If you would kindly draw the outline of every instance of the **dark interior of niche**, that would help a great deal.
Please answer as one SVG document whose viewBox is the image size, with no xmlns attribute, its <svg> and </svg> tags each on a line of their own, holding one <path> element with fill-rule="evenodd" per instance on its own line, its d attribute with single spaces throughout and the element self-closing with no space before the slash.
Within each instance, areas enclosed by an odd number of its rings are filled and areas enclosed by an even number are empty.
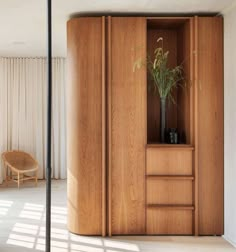
<svg viewBox="0 0 236 252">
<path fill-rule="evenodd" d="M 185 88 L 178 87 L 172 94 L 175 99 L 176 104 L 174 104 L 170 101 L 167 102 L 166 128 L 177 128 L 180 138 L 180 142 L 188 144 L 190 143 L 190 85 L 191 87 L 190 78 L 190 22 L 188 18 L 184 19 L 149 19 L 147 22 L 147 54 L 151 57 L 153 56 L 155 48 L 161 44 L 157 44 L 157 39 L 162 36 L 163 40 L 163 46 L 165 51 L 168 50 L 169 54 L 168 61 L 169 67 L 174 67 L 177 65 L 182 64 L 184 73 L 184 81 L 181 83 Z M 158 95 L 154 95 L 149 89 L 152 81 L 149 73 L 148 72 L 147 77 L 148 92 L 147 93 L 147 143 L 160 143 L 160 99 Z"/>
</svg>

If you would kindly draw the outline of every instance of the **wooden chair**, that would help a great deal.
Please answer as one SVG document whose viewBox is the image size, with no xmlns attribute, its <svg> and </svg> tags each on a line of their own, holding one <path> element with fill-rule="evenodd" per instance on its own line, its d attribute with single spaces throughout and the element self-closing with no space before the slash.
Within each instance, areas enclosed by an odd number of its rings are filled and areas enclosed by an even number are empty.
<svg viewBox="0 0 236 252">
<path fill-rule="evenodd" d="M 38 163 L 30 154 L 26 153 L 27 152 L 12 150 L 14 151 L 9 151 L 2 153 L 2 158 L 5 169 L 6 181 L 7 184 L 9 180 L 16 182 L 18 184 L 18 188 L 20 187 L 20 183 L 22 180 L 22 184 L 25 180 L 29 180 L 34 179 L 35 181 L 36 187 L 37 185 L 37 179 Z M 33 173 L 34 175 L 35 176 L 30 176 L 24 175 L 27 173 Z M 10 172 L 10 177 L 9 175 Z"/>
</svg>

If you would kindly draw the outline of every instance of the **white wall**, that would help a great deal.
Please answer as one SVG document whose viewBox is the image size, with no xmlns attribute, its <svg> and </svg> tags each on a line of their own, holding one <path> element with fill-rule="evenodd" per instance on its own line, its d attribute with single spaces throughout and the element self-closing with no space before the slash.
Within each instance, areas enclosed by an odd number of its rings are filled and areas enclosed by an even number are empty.
<svg viewBox="0 0 236 252">
<path fill-rule="evenodd" d="M 225 238 L 229 241 L 236 246 L 236 7 L 232 7 L 224 13 L 224 53 L 225 57 L 224 68 L 224 102 L 225 106 L 224 108 L 225 146 L 225 187 Z"/>
</svg>

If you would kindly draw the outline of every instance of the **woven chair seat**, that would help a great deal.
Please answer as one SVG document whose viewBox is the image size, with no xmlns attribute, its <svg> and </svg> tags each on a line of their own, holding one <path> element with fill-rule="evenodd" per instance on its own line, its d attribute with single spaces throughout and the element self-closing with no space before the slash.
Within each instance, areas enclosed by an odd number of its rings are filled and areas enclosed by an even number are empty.
<svg viewBox="0 0 236 252">
<path fill-rule="evenodd" d="M 17 179 L 11 178 L 11 180 L 12 180 L 18 183 L 18 188 L 21 180 L 22 181 L 31 179 L 35 179 L 37 183 L 37 176 L 38 164 L 36 160 L 28 153 L 22 151 L 18 151 L 12 150 L 14 151 L 8 151 L 3 153 L 2 156 L 3 162 L 5 166 L 6 170 L 6 181 L 10 179 L 8 175 L 7 169 L 9 168 L 11 172 L 15 173 L 17 175 Z M 36 176 L 30 176 L 32 177 L 26 176 L 24 178 L 24 173 L 28 173 L 31 172 L 36 172 Z M 23 175 L 21 179 L 20 174 L 23 174 Z"/>
</svg>

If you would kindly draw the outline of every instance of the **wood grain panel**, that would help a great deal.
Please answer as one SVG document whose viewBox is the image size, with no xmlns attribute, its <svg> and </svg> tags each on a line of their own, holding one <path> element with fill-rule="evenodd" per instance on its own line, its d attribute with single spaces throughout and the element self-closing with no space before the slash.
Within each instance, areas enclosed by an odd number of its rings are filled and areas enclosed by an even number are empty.
<svg viewBox="0 0 236 252">
<path fill-rule="evenodd" d="M 175 67 L 177 64 L 177 29 L 157 29 L 159 28 L 153 29 L 147 29 L 147 51 L 151 58 L 154 56 L 154 50 L 161 45 L 157 43 L 157 39 L 162 37 L 164 42 L 164 50 L 169 51 L 168 62 L 168 67 Z M 147 94 L 147 134 L 148 142 L 152 143 L 155 142 L 160 142 L 160 99 L 158 93 L 156 96 L 151 90 Z M 166 128 L 177 128 L 177 106 L 168 101 L 166 113 Z M 148 73 L 147 77 L 149 87 L 153 85 L 151 76 Z M 175 98 L 177 103 L 177 94 L 172 94 Z"/>
<path fill-rule="evenodd" d="M 223 235 L 223 209 L 224 205 L 223 198 L 223 184 L 224 178 L 223 165 L 223 148 L 224 144 L 223 137 L 223 124 L 224 120 L 223 115 L 224 102 L 223 97 L 223 21 L 222 17 L 198 17 L 198 84 L 198 142 L 199 190 L 199 234 L 204 235 Z"/>
<path fill-rule="evenodd" d="M 102 236 L 106 236 L 107 216 L 107 183 L 106 185 L 107 179 L 106 158 L 106 144 L 107 140 L 106 135 L 107 128 L 106 121 L 106 35 L 106 21 L 104 15 L 102 18 Z"/>
<path fill-rule="evenodd" d="M 111 206 L 112 202 L 111 197 L 111 193 L 112 179 L 111 181 L 112 174 L 111 170 L 112 172 L 111 159 L 112 161 L 111 154 L 111 134 L 112 136 L 111 127 L 111 86 L 112 82 L 111 75 L 111 61 L 112 57 L 111 52 L 111 16 L 109 16 L 106 21 L 107 27 L 107 32 L 106 36 L 107 44 L 107 56 L 106 54 L 107 60 L 107 115 L 107 124 L 108 128 L 107 141 L 107 160 L 108 168 L 107 166 L 108 174 L 108 178 L 107 176 L 108 182 L 108 192 L 107 190 L 108 198 L 107 204 L 108 210 L 108 235 L 112 237 L 112 229 L 111 231 L 112 225 L 112 219 Z"/>
<path fill-rule="evenodd" d="M 147 234 L 150 235 L 156 234 L 167 235 L 165 234 L 172 235 L 188 235 L 192 234 L 192 210 L 167 209 L 149 208 L 147 210 Z"/>
<path fill-rule="evenodd" d="M 196 15 L 191 21 L 191 46 L 195 52 L 191 60 L 191 65 L 192 69 L 193 69 L 191 73 L 193 81 L 193 104 L 192 108 L 194 112 L 193 115 L 192 122 L 193 120 L 193 132 L 192 137 L 193 145 L 195 146 L 194 157 L 194 175 L 195 179 L 194 192 L 194 202 L 195 206 L 194 217 L 194 233 L 196 236 L 199 235 L 199 209 L 198 190 L 199 186 L 198 179 L 198 160 L 199 162 L 198 155 L 198 116 L 199 118 L 198 111 L 198 87 L 197 83 L 198 77 L 198 53 L 196 53 L 198 50 L 198 18 Z"/>
<path fill-rule="evenodd" d="M 102 153 L 104 140 L 102 140 L 102 90 L 102 18 L 79 18 L 70 20 L 67 24 L 68 56 L 68 76 L 67 89 L 68 93 L 67 114 L 67 156 L 68 178 L 68 227 L 71 232 L 84 235 L 102 235 L 102 162 L 103 158 Z"/>
<path fill-rule="evenodd" d="M 145 68 L 133 72 L 133 65 L 136 59 L 141 57 L 145 59 L 146 55 L 146 22 L 145 18 L 137 18 L 115 17 L 111 19 L 111 88 L 110 92 L 111 108 L 110 127 L 111 135 L 110 144 L 111 158 L 110 162 L 111 166 L 111 230 L 112 234 L 145 234 L 145 155 L 146 133 L 146 72 Z"/>
<path fill-rule="evenodd" d="M 165 148 L 147 148 L 146 151 L 147 173 L 149 175 L 192 175 L 192 148 L 179 148 L 181 149 L 173 148 L 167 148 L 163 147 Z"/>
<path fill-rule="evenodd" d="M 184 180 L 176 179 L 178 180 L 170 179 L 172 180 L 167 179 L 151 178 L 149 177 L 147 180 L 147 196 L 146 194 L 147 200 L 147 204 L 180 204 L 191 205 L 193 204 L 192 197 L 192 181 L 190 180 Z"/>
<path fill-rule="evenodd" d="M 178 88 L 177 97 L 178 102 L 177 106 L 178 112 L 177 125 L 182 141 L 186 143 L 191 143 L 191 136 L 193 133 L 191 130 L 191 124 L 193 123 L 191 119 L 190 120 L 192 111 L 190 104 L 192 101 L 191 99 L 190 101 L 193 84 L 190 71 L 193 71 L 190 67 L 190 61 L 194 52 L 192 48 L 190 48 L 190 21 L 186 21 L 179 29 L 177 35 L 177 64 L 183 66 L 184 79 L 181 84 L 182 84 L 183 88 L 181 87 Z"/>
</svg>

